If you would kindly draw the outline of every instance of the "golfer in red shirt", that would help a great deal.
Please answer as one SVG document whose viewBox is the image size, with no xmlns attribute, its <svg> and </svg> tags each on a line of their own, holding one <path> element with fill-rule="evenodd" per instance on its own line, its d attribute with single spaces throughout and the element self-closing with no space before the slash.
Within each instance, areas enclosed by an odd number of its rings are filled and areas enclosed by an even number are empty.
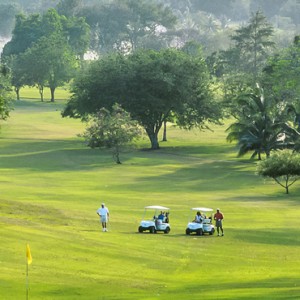
<svg viewBox="0 0 300 300">
<path fill-rule="evenodd" d="M 222 235 L 223 237 L 224 235 L 224 233 L 222 223 L 223 218 L 224 220 L 224 215 L 221 213 L 219 208 L 218 208 L 216 213 L 214 215 L 214 220 L 216 221 L 216 225 L 218 234 L 219 237 L 220 235 L 219 229 L 221 229 Z"/>
</svg>

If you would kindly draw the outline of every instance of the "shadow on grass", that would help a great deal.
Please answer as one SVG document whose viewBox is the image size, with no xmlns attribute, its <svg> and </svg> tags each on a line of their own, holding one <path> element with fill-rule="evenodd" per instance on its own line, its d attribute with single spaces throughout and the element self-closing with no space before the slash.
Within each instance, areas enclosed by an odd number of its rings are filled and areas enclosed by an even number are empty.
<svg viewBox="0 0 300 300">
<path fill-rule="evenodd" d="M 163 150 L 145 152 L 140 150 L 135 150 L 129 153 L 121 154 L 122 165 L 115 164 L 111 152 L 105 149 L 91 149 L 85 146 L 82 141 L 48 140 L 29 141 L 25 140 L 17 141 L 13 139 L 10 144 L 0 147 L 0 162 L 1 168 L 12 169 L 30 169 L 36 171 L 75 171 L 90 170 L 96 168 L 114 168 L 118 167 L 118 172 L 126 174 L 127 169 L 126 165 L 137 168 L 137 174 L 140 174 L 133 183 L 127 183 L 126 188 L 139 192 L 153 191 L 153 187 L 162 192 L 174 192 L 183 190 L 211 192 L 218 191 L 228 191 L 234 189 L 254 187 L 258 184 L 261 184 L 261 179 L 255 174 L 253 161 L 243 162 L 231 159 L 225 160 L 214 159 L 214 155 L 202 156 L 196 156 L 188 153 L 189 149 L 191 154 L 196 148 L 198 152 L 205 151 L 206 146 L 192 147 L 185 147 L 185 153 L 181 152 L 177 149 L 171 154 Z M 150 172 L 147 176 L 143 176 L 145 168 L 149 168 Z M 123 182 L 118 183 L 123 189 Z M 216 145 L 213 151 L 217 151 L 218 147 Z M 130 159 L 135 163 L 127 163 Z M 155 173 L 158 166 L 159 172 Z M 124 164 L 126 168 L 121 168 Z"/>
<path fill-rule="evenodd" d="M 288 277 L 277 277 L 268 279 L 247 281 L 242 279 L 240 282 L 230 282 L 222 283 L 220 279 L 216 282 L 206 283 L 197 282 L 196 284 L 187 285 L 169 292 L 169 295 L 184 294 L 188 297 L 191 295 L 201 294 L 202 296 L 208 292 L 212 291 L 212 297 L 210 298 L 205 297 L 205 299 L 222 299 L 231 300 L 235 299 L 240 300 L 269 299 L 267 300 L 284 299 L 299 299 L 300 289 L 298 285 L 298 281 L 296 278 Z"/>
<path fill-rule="evenodd" d="M 199 156 L 200 155 L 210 155 L 223 154 L 221 155 L 232 153 L 233 149 L 232 145 L 220 144 L 210 144 L 210 146 L 208 141 L 207 144 L 203 145 L 199 145 L 195 146 L 191 145 L 185 146 L 176 146 L 172 147 L 168 146 L 164 146 L 157 150 L 152 150 L 148 148 L 140 149 L 143 151 L 151 152 L 155 155 L 156 154 L 177 156 L 178 158 L 188 156 L 195 155 Z"/>
<path fill-rule="evenodd" d="M 298 229 L 289 228 L 287 223 L 287 228 L 262 230 L 261 229 L 255 230 L 244 230 L 241 235 L 241 230 L 231 229 L 234 234 L 232 235 L 235 236 L 237 240 L 242 241 L 249 243 L 269 245 L 273 245 L 292 246 L 300 247 L 300 238 Z"/>
<path fill-rule="evenodd" d="M 148 190 L 153 190 L 154 187 L 161 192 L 175 192 L 181 190 L 212 192 L 215 191 L 227 191 L 235 189 L 254 187 L 258 184 L 261 185 L 262 180 L 254 172 L 255 166 L 253 161 L 244 161 L 231 159 L 225 160 L 219 159 L 210 153 L 221 153 L 228 151 L 229 147 L 215 146 L 209 147 L 211 152 L 207 155 L 199 155 L 208 151 L 207 146 L 169 148 L 155 151 L 147 151 L 135 150 L 128 153 L 121 153 L 121 159 L 123 165 L 118 165 L 114 162 L 111 152 L 105 149 L 91 149 L 87 147 L 80 140 L 20 140 L 14 139 L 9 143 L 4 144 L 0 149 L 0 164 L 2 168 L 13 169 L 29 169 L 39 171 L 62 171 L 67 170 L 80 171 L 106 167 L 113 168 L 118 167 L 118 172 L 125 174 L 127 170 L 126 166 L 136 167 L 141 176 L 135 177 L 135 183 L 126 183 L 126 188 L 131 190 L 144 192 Z M 141 168 L 152 168 L 150 172 L 150 176 L 142 176 L 144 172 L 138 170 Z M 159 166 L 159 171 L 156 176 L 155 168 Z M 128 163 L 128 161 L 133 161 L 133 163 Z M 118 185 L 122 186 L 123 182 Z M 125 168 L 121 168 L 124 164 Z M 199 156 L 195 155 L 196 152 Z"/>
<path fill-rule="evenodd" d="M 19 169 L 22 168 L 46 171 L 79 170 L 93 168 L 100 165 L 114 165 L 112 154 L 108 151 L 104 149 L 91 149 L 85 146 L 82 142 L 78 141 L 50 140 L 43 140 L 45 141 L 38 140 L 38 141 L 30 142 L 26 141 L 18 143 L 13 143 L 6 147 L 0 147 L 0 162 L 1 168 L 15 168 Z"/>
<path fill-rule="evenodd" d="M 291 190 L 290 194 L 286 194 L 284 189 L 278 185 L 275 185 L 273 189 L 274 194 L 265 195 L 267 194 L 258 194 L 253 196 L 249 195 L 245 196 L 241 195 L 234 197 L 234 196 L 230 198 L 230 201 L 239 203 L 241 202 L 245 203 L 250 202 L 259 202 L 263 201 L 268 202 L 268 201 L 272 202 L 279 201 L 294 201 L 299 202 L 300 200 L 299 198 L 300 188 L 298 188 L 294 187 L 294 190 Z M 292 205 L 289 202 L 288 206 Z"/>
<path fill-rule="evenodd" d="M 39 139 L 35 140 L 31 139 L 3 139 L 0 149 L 0 156 L 1 166 L 5 168 L 12 168 L 16 166 L 19 168 L 30 168 L 48 170 L 55 168 L 58 170 L 64 169 L 65 162 L 70 167 L 69 163 L 74 162 L 74 168 L 79 165 L 91 166 L 96 163 L 99 164 L 107 162 L 115 166 L 111 152 L 105 149 L 89 149 L 82 141 L 76 140 L 65 140 Z M 154 151 L 134 150 L 129 153 L 121 153 L 121 159 L 124 164 L 130 157 L 137 158 L 146 158 L 141 162 L 129 164 L 143 167 L 170 164 L 182 164 L 195 165 L 195 167 L 181 169 L 182 174 L 178 174 L 179 177 L 185 176 L 191 172 L 190 176 L 193 177 L 193 173 L 197 174 L 199 168 L 205 166 L 205 161 L 210 164 L 207 166 L 213 171 L 219 168 L 224 168 L 224 164 L 237 164 L 237 162 L 221 161 L 214 161 L 214 157 L 210 157 L 212 153 L 206 153 L 206 151 L 209 147 L 211 152 L 218 152 L 222 153 L 222 146 L 214 146 L 210 147 L 204 146 L 200 146 L 194 147 L 189 147 L 167 148 Z M 208 154 L 209 157 L 203 157 L 203 153 Z"/>
<path fill-rule="evenodd" d="M 136 181 L 137 184 L 132 185 L 131 190 L 142 191 L 145 187 L 145 183 L 149 186 L 155 186 L 157 190 L 162 191 L 176 192 L 181 190 L 198 191 L 200 190 L 209 192 L 234 190 L 235 189 L 254 187 L 261 184 L 261 179 L 257 176 L 253 170 L 249 170 L 249 164 L 245 165 L 234 161 L 215 161 L 198 159 L 192 163 L 190 162 L 189 166 L 184 165 L 183 167 L 171 168 L 169 170 L 167 164 L 165 170 L 165 174 L 149 177 L 140 176 Z"/>
<path fill-rule="evenodd" d="M 20 111 L 24 111 L 39 112 L 39 111 L 43 112 L 47 112 L 47 108 L 49 109 L 48 111 L 58 110 L 60 111 L 64 108 L 66 100 L 61 101 L 63 100 L 59 99 L 55 99 L 58 101 L 53 102 L 46 100 L 42 102 L 40 99 L 36 99 L 24 97 L 21 98 L 23 99 L 14 102 L 15 107 Z"/>
</svg>

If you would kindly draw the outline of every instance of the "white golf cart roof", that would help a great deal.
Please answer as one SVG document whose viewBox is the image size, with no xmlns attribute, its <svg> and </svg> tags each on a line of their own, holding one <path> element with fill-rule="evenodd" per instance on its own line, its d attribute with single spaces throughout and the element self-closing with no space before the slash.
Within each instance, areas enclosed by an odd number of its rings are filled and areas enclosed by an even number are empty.
<svg viewBox="0 0 300 300">
<path fill-rule="evenodd" d="M 191 210 L 205 212 L 210 212 L 214 210 L 212 208 L 198 207 L 194 207 L 196 208 L 191 208 Z"/>
<path fill-rule="evenodd" d="M 160 210 L 169 210 L 169 208 L 161 206 L 153 205 L 155 206 L 146 206 L 145 209 L 149 209 Z"/>
</svg>

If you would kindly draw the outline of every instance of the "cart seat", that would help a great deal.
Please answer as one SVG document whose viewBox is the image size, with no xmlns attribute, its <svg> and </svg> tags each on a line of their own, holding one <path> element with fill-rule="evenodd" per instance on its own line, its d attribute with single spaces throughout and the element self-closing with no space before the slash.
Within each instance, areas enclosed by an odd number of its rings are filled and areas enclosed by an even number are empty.
<svg viewBox="0 0 300 300">
<path fill-rule="evenodd" d="M 211 223 L 211 219 L 207 218 L 203 220 L 202 223 L 205 224 L 210 224 Z"/>
</svg>

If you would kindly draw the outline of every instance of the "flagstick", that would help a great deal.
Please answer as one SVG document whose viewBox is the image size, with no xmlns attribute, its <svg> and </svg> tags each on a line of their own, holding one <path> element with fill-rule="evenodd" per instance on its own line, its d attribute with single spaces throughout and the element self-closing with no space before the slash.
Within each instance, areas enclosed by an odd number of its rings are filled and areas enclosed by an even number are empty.
<svg viewBox="0 0 300 300">
<path fill-rule="evenodd" d="M 28 272 L 29 274 L 28 269 L 29 269 L 28 266 L 28 261 L 26 264 L 26 300 L 30 299 L 29 298 L 29 281 Z"/>
</svg>

